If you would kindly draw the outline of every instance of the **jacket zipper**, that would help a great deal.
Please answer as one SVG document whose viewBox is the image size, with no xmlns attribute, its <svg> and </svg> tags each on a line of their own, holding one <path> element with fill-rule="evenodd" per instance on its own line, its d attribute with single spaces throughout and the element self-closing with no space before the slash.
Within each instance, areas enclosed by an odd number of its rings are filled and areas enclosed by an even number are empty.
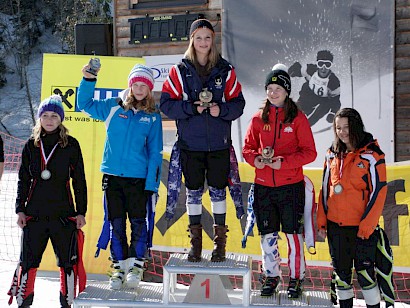
<svg viewBox="0 0 410 308">
<path fill-rule="evenodd" d="M 278 107 L 275 107 L 275 123 L 274 128 L 275 126 L 274 133 L 274 138 L 273 142 L 272 149 L 274 149 L 276 141 L 276 132 L 278 117 Z M 276 170 L 272 169 L 272 174 L 274 187 L 276 187 L 275 175 L 275 171 Z"/>
</svg>

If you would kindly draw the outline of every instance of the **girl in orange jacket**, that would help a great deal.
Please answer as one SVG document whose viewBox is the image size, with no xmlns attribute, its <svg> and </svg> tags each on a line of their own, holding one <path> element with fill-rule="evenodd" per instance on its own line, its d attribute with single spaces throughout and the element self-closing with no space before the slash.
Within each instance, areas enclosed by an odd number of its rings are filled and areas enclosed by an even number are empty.
<svg viewBox="0 0 410 308">
<path fill-rule="evenodd" d="M 351 108 L 344 108 L 337 112 L 333 121 L 335 140 L 327 152 L 324 167 L 323 180 L 319 200 L 317 219 L 319 235 L 325 238 L 327 233 L 329 249 L 336 278 L 336 291 L 339 302 L 341 308 L 353 307 L 353 298 L 352 271 L 353 265 L 356 270 L 358 278 L 367 307 L 380 307 L 381 296 L 377 283 L 374 265 L 377 246 L 377 234 L 376 230 L 384 205 L 387 191 L 385 157 L 378 144 L 371 134 L 365 131 L 363 122 L 359 113 Z"/>
</svg>

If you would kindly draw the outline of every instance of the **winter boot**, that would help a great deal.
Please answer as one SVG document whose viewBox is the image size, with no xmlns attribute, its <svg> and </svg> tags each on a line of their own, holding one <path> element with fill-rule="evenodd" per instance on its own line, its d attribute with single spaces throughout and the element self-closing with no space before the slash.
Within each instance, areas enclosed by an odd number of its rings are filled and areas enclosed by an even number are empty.
<svg viewBox="0 0 410 308">
<path fill-rule="evenodd" d="M 60 303 L 62 308 L 70 308 L 73 301 L 75 297 L 76 288 L 77 276 L 73 268 L 67 267 L 68 268 L 60 267 Z"/>
<path fill-rule="evenodd" d="M 225 258 L 226 250 L 226 241 L 227 237 L 226 234 L 229 230 L 228 231 L 228 226 L 224 225 L 214 225 L 214 250 L 212 251 L 211 262 L 221 262 L 225 261 L 226 257 Z"/>
<path fill-rule="evenodd" d="M 339 307 L 342 308 L 352 308 L 353 306 L 353 298 L 348 298 L 350 299 L 340 300 L 339 301 Z"/>
<path fill-rule="evenodd" d="M 144 266 L 144 261 L 141 259 L 134 258 L 130 258 L 126 261 L 128 261 L 128 271 L 126 279 L 127 281 L 127 286 L 131 288 L 137 288 L 140 282 L 143 278 Z"/>
<path fill-rule="evenodd" d="M 277 277 L 266 277 L 263 283 L 261 290 L 261 296 L 265 297 L 270 296 L 271 296 L 278 291 L 278 289 L 280 282 L 280 276 L 275 276 Z"/>
<path fill-rule="evenodd" d="M 111 266 L 113 269 L 109 282 L 111 289 L 116 290 L 122 289 L 122 285 L 124 281 L 125 275 L 125 260 L 121 260 L 119 261 L 113 261 L 113 263 Z"/>
<path fill-rule="evenodd" d="M 301 296 L 302 292 L 302 286 L 303 280 L 292 278 L 290 278 L 290 279 L 287 291 L 288 293 L 288 298 L 296 299 L 297 298 Z"/>
<path fill-rule="evenodd" d="M 191 248 L 188 254 L 188 261 L 193 262 L 200 262 L 201 260 L 202 246 L 202 226 L 203 225 L 200 224 L 196 225 L 190 225 L 188 226 L 189 236 L 191 238 L 190 242 L 191 244 Z"/>
<path fill-rule="evenodd" d="M 369 308 L 380 308 L 380 303 L 374 305 L 370 305 L 366 304 L 366 307 Z"/>
</svg>

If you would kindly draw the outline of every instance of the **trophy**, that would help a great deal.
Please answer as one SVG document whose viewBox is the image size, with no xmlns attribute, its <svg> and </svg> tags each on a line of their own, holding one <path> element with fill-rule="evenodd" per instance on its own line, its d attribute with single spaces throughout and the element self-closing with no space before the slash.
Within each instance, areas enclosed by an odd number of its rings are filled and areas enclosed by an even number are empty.
<svg viewBox="0 0 410 308">
<path fill-rule="evenodd" d="M 266 163 L 272 163 L 274 162 L 273 158 L 274 154 L 274 151 L 272 147 L 268 146 L 262 150 L 262 157 L 261 162 Z"/>
<path fill-rule="evenodd" d="M 89 62 L 89 68 L 85 71 L 95 76 L 97 76 L 97 72 L 100 68 L 101 66 L 100 59 L 96 57 L 97 58 L 91 58 Z"/>
<path fill-rule="evenodd" d="M 201 102 L 200 106 L 208 108 L 211 107 L 210 101 L 211 102 L 212 100 L 212 96 L 213 98 L 212 92 L 208 91 L 208 89 L 207 88 L 203 88 L 201 92 L 199 94 L 199 99 Z"/>
</svg>

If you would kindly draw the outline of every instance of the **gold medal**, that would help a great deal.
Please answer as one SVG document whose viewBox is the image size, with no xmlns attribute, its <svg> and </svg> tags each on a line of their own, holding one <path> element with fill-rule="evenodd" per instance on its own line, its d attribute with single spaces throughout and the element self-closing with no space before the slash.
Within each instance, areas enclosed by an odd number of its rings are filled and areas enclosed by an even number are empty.
<svg viewBox="0 0 410 308">
<path fill-rule="evenodd" d="M 343 189 L 343 186 L 340 184 L 338 184 L 334 186 L 334 192 L 335 194 L 339 194 L 342 193 Z"/>
<path fill-rule="evenodd" d="M 312 246 L 308 248 L 308 252 L 313 255 L 316 254 L 316 250 L 315 247 Z"/>
<path fill-rule="evenodd" d="M 207 88 L 203 88 L 201 92 L 199 94 L 199 99 L 201 102 L 201 106 L 204 107 L 210 107 L 210 103 L 212 100 L 213 96 L 212 92 L 208 91 L 208 89 Z"/>
</svg>

